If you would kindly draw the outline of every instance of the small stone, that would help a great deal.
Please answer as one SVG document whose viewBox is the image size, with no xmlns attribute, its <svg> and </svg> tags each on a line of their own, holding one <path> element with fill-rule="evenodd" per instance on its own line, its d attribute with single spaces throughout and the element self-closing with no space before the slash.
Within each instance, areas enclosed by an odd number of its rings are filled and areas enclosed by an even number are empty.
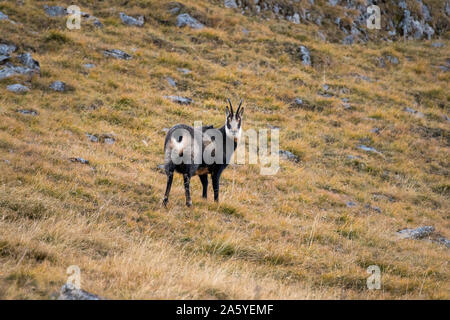
<svg viewBox="0 0 450 320">
<path fill-rule="evenodd" d="M 44 9 L 47 15 L 53 17 L 65 16 L 68 14 L 66 9 L 60 6 L 50 6 L 44 5 Z"/>
<path fill-rule="evenodd" d="M 95 68 L 95 65 L 91 63 L 87 63 L 89 64 L 84 64 L 83 67 L 87 69 L 90 69 Z"/>
<path fill-rule="evenodd" d="M 123 23 L 131 26 L 135 26 L 142 27 L 144 24 L 145 23 L 144 16 L 139 16 L 136 18 L 129 16 L 122 12 L 120 12 L 119 15 Z"/>
<path fill-rule="evenodd" d="M 19 109 L 21 110 L 17 110 L 17 112 L 22 114 L 24 115 L 28 115 L 37 116 L 39 113 L 36 111 L 32 109 L 26 110 L 28 109 Z"/>
<path fill-rule="evenodd" d="M 8 20 L 8 16 L 2 12 L 0 10 L 0 20 Z"/>
<path fill-rule="evenodd" d="M 99 142 L 99 140 L 97 136 L 95 135 L 91 135 L 93 134 L 86 133 L 86 135 L 91 142 L 95 142 L 95 143 Z"/>
<path fill-rule="evenodd" d="M 403 110 L 406 112 L 413 114 L 421 118 L 425 115 L 424 114 L 411 108 L 407 107 L 406 106 Z"/>
<path fill-rule="evenodd" d="M 352 201 L 348 201 L 347 203 L 346 201 L 346 206 L 349 207 L 355 207 L 356 205 L 356 203 Z"/>
<path fill-rule="evenodd" d="M 176 87 L 177 85 L 176 81 L 172 78 L 171 77 L 167 77 L 166 80 L 169 85 L 173 87 Z"/>
<path fill-rule="evenodd" d="M 164 96 L 164 98 L 169 99 L 176 103 L 183 105 L 188 105 L 192 103 L 194 101 L 190 98 L 178 96 Z"/>
<path fill-rule="evenodd" d="M 66 84 L 64 82 L 60 81 L 55 81 L 48 87 L 51 89 L 58 92 L 62 92 L 66 91 Z"/>
<path fill-rule="evenodd" d="M 191 70 L 184 68 L 177 68 L 178 71 L 186 75 L 186 74 L 190 74 L 191 72 Z"/>
<path fill-rule="evenodd" d="M 298 162 L 300 161 L 298 156 L 297 156 L 291 152 L 286 150 L 279 150 L 279 153 L 282 158 L 293 161 L 294 162 Z"/>
<path fill-rule="evenodd" d="M 16 93 L 25 93 L 31 90 L 27 87 L 23 85 L 19 84 L 11 84 L 13 85 L 8 85 L 7 88 L 8 91 Z"/>
<path fill-rule="evenodd" d="M 88 166 L 89 162 L 89 161 L 85 159 L 80 157 L 75 157 L 77 158 L 70 158 L 68 159 L 72 162 L 78 162 L 82 164 L 87 164 Z"/>
<path fill-rule="evenodd" d="M 371 132 L 377 134 L 381 133 L 380 132 L 380 129 L 376 127 L 372 129 L 371 128 Z"/>
<path fill-rule="evenodd" d="M 105 56 L 117 58 L 118 59 L 129 60 L 133 57 L 132 56 L 121 50 L 117 49 L 112 49 L 110 50 L 105 50 L 104 53 Z"/>
<path fill-rule="evenodd" d="M 382 154 L 374 148 L 373 147 L 369 147 L 364 145 L 359 145 L 358 148 L 362 150 L 367 152 L 371 152 L 379 154 Z"/>
<path fill-rule="evenodd" d="M 392 64 L 393 64 L 397 65 L 399 62 L 398 58 L 394 56 L 387 55 L 386 57 L 388 61 Z"/>
</svg>

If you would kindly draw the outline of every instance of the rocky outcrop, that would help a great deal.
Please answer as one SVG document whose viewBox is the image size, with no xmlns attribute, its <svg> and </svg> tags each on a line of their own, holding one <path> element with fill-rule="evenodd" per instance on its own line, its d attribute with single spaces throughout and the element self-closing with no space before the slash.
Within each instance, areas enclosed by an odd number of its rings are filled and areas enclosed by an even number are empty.
<svg viewBox="0 0 450 320">
<path fill-rule="evenodd" d="M 327 18 L 329 26 L 333 25 L 342 33 L 339 42 L 348 45 L 358 42 L 366 42 L 371 37 L 378 37 L 386 40 L 413 39 L 430 39 L 436 35 L 444 34 L 448 29 L 448 19 L 432 16 L 431 7 L 427 0 L 415 0 L 416 4 L 409 7 L 405 0 L 397 3 L 393 1 L 382 2 L 371 0 L 362 1 L 352 0 L 329 0 L 324 3 L 316 3 L 312 0 L 307 3 L 295 0 L 291 1 L 247 0 L 224 0 L 224 6 L 228 8 L 241 8 L 244 15 L 257 15 L 265 19 L 273 18 L 286 20 L 296 24 L 315 24 L 321 26 Z M 379 5 L 382 18 L 381 30 L 376 32 L 367 29 L 367 21 L 372 14 L 366 11 L 369 5 Z M 441 4 L 441 12 L 446 12 L 448 17 L 450 13 L 450 1 Z M 327 13 L 326 6 L 333 7 L 333 12 Z M 330 35 L 336 32 L 330 30 Z"/>
<path fill-rule="evenodd" d="M 178 27 L 182 27 L 187 26 L 193 29 L 203 29 L 204 27 L 204 25 L 197 20 L 186 13 L 184 13 L 179 15 L 178 14 L 176 21 L 176 26 Z"/>
</svg>

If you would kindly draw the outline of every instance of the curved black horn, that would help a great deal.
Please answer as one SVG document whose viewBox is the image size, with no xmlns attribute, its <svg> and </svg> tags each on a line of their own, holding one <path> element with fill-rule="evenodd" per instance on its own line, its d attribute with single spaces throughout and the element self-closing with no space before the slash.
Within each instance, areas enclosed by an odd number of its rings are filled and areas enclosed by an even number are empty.
<svg viewBox="0 0 450 320">
<path fill-rule="evenodd" d="M 238 108 L 236 112 L 236 114 L 239 114 L 239 111 L 241 107 L 243 100 L 242 98 L 239 104 Z"/>
<path fill-rule="evenodd" d="M 228 97 L 228 101 L 231 109 L 231 114 L 235 114 L 234 113 L 232 105 L 231 101 Z"/>
</svg>

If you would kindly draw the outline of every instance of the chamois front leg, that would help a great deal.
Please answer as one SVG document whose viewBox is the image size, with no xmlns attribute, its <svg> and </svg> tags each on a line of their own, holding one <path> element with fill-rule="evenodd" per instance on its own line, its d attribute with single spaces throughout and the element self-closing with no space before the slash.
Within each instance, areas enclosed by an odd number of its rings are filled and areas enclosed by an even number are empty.
<svg viewBox="0 0 450 320">
<path fill-rule="evenodd" d="M 203 192 L 202 197 L 206 199 L 207 199 L 207 192 L 208 182 L 208 178 L 207 174 L 203 174 L 205 175 L 199 175 L 199 177 L 201 181 L 203 188 Z"/>
<path fill-rule="evenodd" d="M 167 183 L 166 190 L 163 202 L 164 206 L 167 206 L 168 202 L 168 200 L 172 184 L 173 180 L 173 171 L 167 173 Z"/>
<path fill-rule="evenodd" d="M 185 191 L 186 199 L 186 204 L 189 208 L 190 207 L 192 206 L 192 202 L 190 192 L 190 180 L 191 178 L 189 174 L 183 174 L 184 182 Z"/>
<path fill-rule="evenodd" d="M 212 179 L 214 195 L 214 201 L 218 202 L 219 200 L 219 181 L 221 173 L 222 172 L 212 173 Z"/>
</svg>

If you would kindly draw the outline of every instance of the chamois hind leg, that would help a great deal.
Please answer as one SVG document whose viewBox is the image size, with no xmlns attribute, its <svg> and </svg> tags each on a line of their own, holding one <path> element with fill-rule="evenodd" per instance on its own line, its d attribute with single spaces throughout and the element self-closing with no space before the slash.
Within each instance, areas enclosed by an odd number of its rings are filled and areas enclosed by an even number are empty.
<svg viewBox="0 0 450 320">
<path fill-rule="evenodd" d="M 186 204 L 188 207 L 192 206 L 192 202 L 190 192 L 190 181 L 191 177 L 190 175 L 185 173 L 186 174 L 183 174 L 184 183 L 186 199 Z"/>
<path fill-rule="evenodd" d="M 174 172 L 172 171 L 168 171 L 166 172 L 167 176 L 167 184 L 164 198 L 163 202 L 164 206 L 167 206 L 168 202 L 168 200 L 172 184 L 173 180 L 173 176 Z"/>
<path fill-rule="evenodd" d="M 207 197 L 208 178 L 207 174 L 203 174 L 205 175 L 199 175 L 199 177 L 201 181 L 203 188 L 203 192 L 202 197 L 206 199 Z"/>
</svg>

